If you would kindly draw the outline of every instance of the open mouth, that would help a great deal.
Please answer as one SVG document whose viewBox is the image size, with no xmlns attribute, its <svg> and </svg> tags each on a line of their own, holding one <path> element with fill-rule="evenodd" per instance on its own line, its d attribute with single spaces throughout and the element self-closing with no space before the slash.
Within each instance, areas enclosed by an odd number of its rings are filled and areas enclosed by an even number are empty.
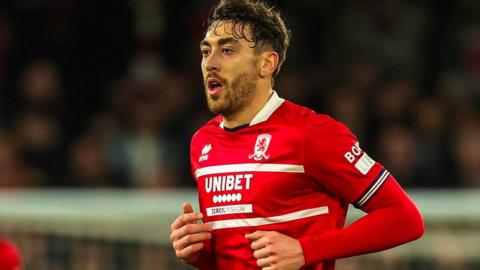
<svg viewBox="0 0 480 270">
<path fill-rule="evenodd" d="M 207 84 L 208 94 L 213 95 L 218 95 L 224 88 L 224 86 L 220 80 L 215 78 L 210 78 L 207 80 Z"/>
</svg>

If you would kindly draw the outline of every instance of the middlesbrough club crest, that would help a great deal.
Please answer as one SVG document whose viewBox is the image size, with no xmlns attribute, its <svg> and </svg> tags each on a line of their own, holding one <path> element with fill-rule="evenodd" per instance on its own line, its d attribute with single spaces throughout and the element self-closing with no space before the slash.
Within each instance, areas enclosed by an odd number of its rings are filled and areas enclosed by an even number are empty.
<svg viewBox="0 0 480 270">
<path fill-rule="evenodd" d="M 256 143 L 254 149 L 254 153 L 250 155 L 249 154 L 249 159 L 260 160 L 264 159 L 268 159 L 270 157 L 266 153 L 268 149 L 271 139 L 272 136 L 269 134 L 262 134 L 257 137 Z"/>
</svg>

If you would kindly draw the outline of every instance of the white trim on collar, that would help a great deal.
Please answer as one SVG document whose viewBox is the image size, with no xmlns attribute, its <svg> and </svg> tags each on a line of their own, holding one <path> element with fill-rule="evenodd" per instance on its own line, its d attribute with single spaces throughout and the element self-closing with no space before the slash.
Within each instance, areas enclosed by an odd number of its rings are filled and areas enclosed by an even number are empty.
<svg viewBox="0 0 480 270">
<path fill-rule="evenodd" d="M 249 125 L 250 126 L 266 121 L 283 103 L 285 99 L 279 97 L 275 90 L 272 90 L 273 92 L 272 96 L 270 97 L 268 101 L 262 109 L 256 114 L 252 120 Z M 220 126 L 223 130 L 224 126 L 224 125 L 223 121 L 220 124 Z"/>
</svg>

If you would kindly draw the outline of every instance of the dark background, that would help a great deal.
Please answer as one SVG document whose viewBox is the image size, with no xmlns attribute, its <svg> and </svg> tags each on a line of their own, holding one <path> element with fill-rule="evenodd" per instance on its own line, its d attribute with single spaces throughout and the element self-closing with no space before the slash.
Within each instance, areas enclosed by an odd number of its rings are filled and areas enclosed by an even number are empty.
<svg viewBox="0 0 480 270">
<path fill-rule="evenodd" d="M 0 0 L 0 187 L 125 187 L 154 188 L 195 185 L 190 175 L 188 151 L 190 136 L 212 116 L 205 106 L 200 68 L 199 42 L 204 34 L 202 24 L 215 1 L 93 0 Z M 269 1 L 281 10 L 292 33 L 291 47 L 274 88 L 284 97 L 322 113 L 330 114 L 350 127 L 370 155 L 385 165 L 402 185 L 409 187 L 457 187 L 480 186 L 480 2 L 474 0 L 452 1 L 365 0 L 337 1 L 286 1 Z"/>
</svg>

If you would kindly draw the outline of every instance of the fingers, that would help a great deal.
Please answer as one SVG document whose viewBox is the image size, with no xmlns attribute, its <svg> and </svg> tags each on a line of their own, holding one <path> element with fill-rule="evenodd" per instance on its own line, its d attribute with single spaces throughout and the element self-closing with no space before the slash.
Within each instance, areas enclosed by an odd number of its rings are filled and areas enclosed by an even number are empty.
<svg viewBox="0 0 480 270">
<path fill-rule="evenodd" d="M 193 213 L 194 211 L 192 205 L 188 202 L 184 202 L 182 206 L 182 209 L 184 214 L 189 213 Z"/>
<path fill-rule="evenodd" d="M 179 240 L 174 242 L 173 247 L 174 245 L 174 249 L 183 249 L 195 243 L 202 242 L 211 238 L 211 233 L 206 232 L 202 232 L 202 233 L 189 234 L 183 237 Z"/>
<path fill-rule="evenodd" d="M 266 269 L 263 267 L 267 267 L 271 266 L 272 262 L 271 264 L 271 259 L 269 258 L 264 258 L 262 259 L 258 259 L 257 261 L 257 265 L 263 269 Z"/>
<path fill-rule="evenodd" d="M 193 255 L 198 252 L 205 247 L 203 242 L 197 242 L 199 243 L 195 243 L 183 249 L 177 249 L 175 250 L 176 256 L 180 258 L 185 259 Z"/>
<path fill-rule="evenodd" d="M 254 256 L 257 260 L 257 265 L 263 269 L 271 269 L 271 257 L 272 253 L 270 248 L 267 246 L 270 240 L 268 236 L 271 232 L 263 231 L 256 231 L 253 233 L 245 235 L 246 238 L 252 241 L 251 247 L 254 251 Z"/>
<path fill-rule="evenodd" d="M 251 247 L 258 266 L 263 270 L 284 269 L 299 269 L 306 264 L 305 263 L 301 246 L 298 240 L 295 239 L 275 231 L 257 231 L 253 233 L 245 235 L 246 239 L 252 240 Z"/>
<path fill-rule="evenodd" d="M 274 254 L 273 253 L 268 247 L 265 247 L 254 251 L 254 253 L 253 254 L 256 259 L 260 259 L 265 258 Z"/>
<path fill-rule="evenodd" d="M 245 235 L 246 238 L 253 241 L 259 239 L 264 236 L 267 232 L 265 231 L 255 231 L 254 233 L 248 234 Z"/>
<path fill-rule="evenodd" d="M 194 211 L 192 205 L 188 202 L 184 202 L 182 206 L 182 208 L 183 214 L 178 217 L 172 224 L 171 227 L 172 232 L 176 229 L 180 228 L 186 224 L 192 223 L 197 223 L 197 221 L 200 221 L 203 217 L 204 216 L 200 213 L 194 213 Z"/>
<path fill-rule="evenodd" d="M 254 250 L 258 250 L 263 248 L 267 246 L 267 244 L 272 240 L 267 236 L 272 233 L 271 232 L 263 231 L 257 231 L 251 234 L 247 234 L 245 237 L 250 240 L 254 242 L 251 243 L 251 248 Z"/>
<path fill-rule="evenodd" d="M 173 230 L 172 234 L 171 234 L 170 238 L 172 241 L 176 241 L 187 235 L 199 233 L 208 232 L 208 234 L 211 230 L 211 224 L 208 223 L 204 224 L 198 224 L 194 223 L 196 224 L 187 224 L 177 229 Z"/>
<path fill-rule="evenodd" d="M 172 223 L 171 228 L 172 232 L 170 236 L 176 256 L 185 261 L 186 262 L 192 261 L 199 256 L 199 251 L 204 248 L 204 242 L 212 237 L 210 232 L 212 229 L 212 225 L 208 223 L 202 223 L 201 220 L 203 217 L 202 213 L 195 213 L 192 205 L 188 202 L 184 202 L 182 206 L 182 214 Z"/>
<path fill-rule="evenodd" d="M 201 220 L 203 216 L 202 213 L 186 213 L 188 214 L 183 214 L 178 217 L 172 224 L 171 226 L 171 230 L 173 231 L 182 227 L 187 224 L 191 223 L 195 223 L 200 220 Z"/>
</svg>

